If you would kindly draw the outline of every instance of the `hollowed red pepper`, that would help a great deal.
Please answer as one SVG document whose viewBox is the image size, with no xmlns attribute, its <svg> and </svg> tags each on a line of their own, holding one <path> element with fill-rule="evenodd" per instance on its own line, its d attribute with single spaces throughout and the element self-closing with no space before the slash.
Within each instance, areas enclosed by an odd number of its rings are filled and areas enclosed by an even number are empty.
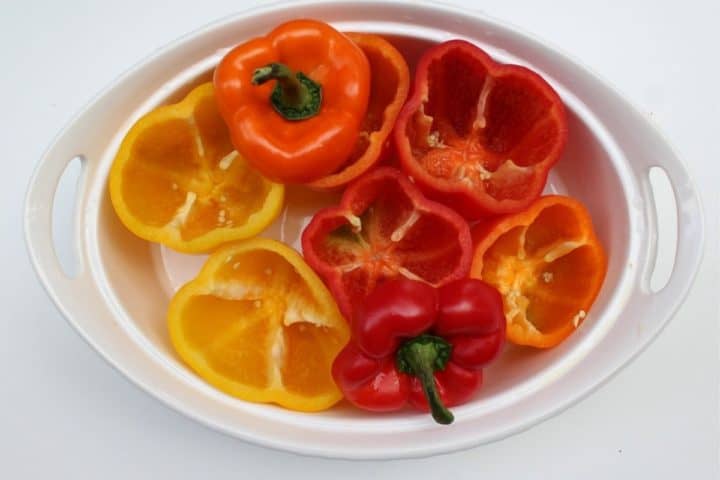
<svg viewBox="0 0 720 480">
<path fill-rule="evenodd" d="M 336 383 L 349 401 L 360 408 L 380 412 L 398 410 L 408 404 L 425 411 L 430 410 L 434 419 L 440 424 L 450 424 L 454 415 L 446 408 L 468 401 L 482 384 L 482 368 L 498 355 L 505 338 L 505 321 L 502 299 L 497 290 L 482 281 L 471 279 L 457 280 L 437 289 L 425 283 L 397 277 L 380 284 L 358 308 L 352 324 L 353 336 L 350 342 L 340 353 L 333 363 L 332 373 Z"/>
<path fill-rule="evenodd" d="M 436 286 L 467 276 L 470 266 L 472 246 L 468 223 L 448 207 L 426 199 L 407 177 L 397 169 L 383 167 L 367 173 L 346 188 L 339 206 L 324 209 L 316 213 L 302 235 L 302 250 L 306 261 L 320 276 L 331 290 L 343 314 L 350 320 L 351 314 L 380 280 L 400 275 L 408 278 L 421 280 Z"/>
<path fill-rule="evenodd" d="M 521 66 L 496 63 L 483 50 L 466 41 L 452 40 L 435 46 L 424 54 L 417 66 L 413 93 L 400 114 L 394 132 L 394 139 L 402 167 L 429 197 L 453 207 L 467 218 L 474 219 L 492 215 L 513 213 L 524 209 L 541 194 L 550 169 L 559 159 L 567 140 L 567 123 L 563 103 L 552 87 L 533 71 Z"/>
</svg>

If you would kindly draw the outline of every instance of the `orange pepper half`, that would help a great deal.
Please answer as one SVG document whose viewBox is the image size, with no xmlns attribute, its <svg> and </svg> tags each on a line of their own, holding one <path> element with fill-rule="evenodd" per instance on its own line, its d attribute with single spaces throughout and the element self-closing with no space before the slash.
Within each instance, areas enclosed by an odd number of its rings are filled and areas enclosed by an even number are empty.
<svg viewBox="0 0 720 480">
<path fill-rule="evenodd" d="M 230 130 L 233 146 L 256 168 L 266 176 L 281 183 L 307 183 L 335 171 L 353 151 L 367 107 L 370 85 L 370 71 L 368 62 L 361 49 L 346 36 L 324 23 L 312 20 L 295 20 L 280 25 L 266 36 L 250 40 L 232 49 L 221 61 L 213 76 L 219 108 Z"/>
<path fill-rule="evenodd" d="M 320 190 L 331 190 L 345 185 L 361 175 L 375 165 L 380 162 L 387 151 L 387 143 L 399 113 L 407 97 L 409 89 L 409 68 L 402 54 L 388 41 L 377 35 L 362 33 L 345 33 L 349 38 L 362 49 L 370 64 L 371 77 L 370 94 L 367 111 L 362 124 L 361 131 L 351 155 L 335 173 L 310 183 L 309 187 Z"/>
<path fill-rule="evenodd" d="M 594 231 L 589 213 L 579 201 L 563 196 L 545 196 L 537 200 L 524 211 L 478 225 L 473 232 L 475 251 L 470 276 L 484 280 L 502 293 L 507 324 L 507 339 L 513 343 L 541 348 L 553 347 L 572 334 L 586 316 L 599 292 L 607 270 L 606 254 Z"/>
</svg>

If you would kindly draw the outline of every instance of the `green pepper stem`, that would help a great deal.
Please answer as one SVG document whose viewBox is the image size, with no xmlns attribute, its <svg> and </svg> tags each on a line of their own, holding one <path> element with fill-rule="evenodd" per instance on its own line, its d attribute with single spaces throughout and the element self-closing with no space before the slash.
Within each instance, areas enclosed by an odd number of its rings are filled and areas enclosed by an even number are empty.
<svg viewBox="0 0 720 480">
<path fill-rule="evenodd" d="M 320 85 L 300 72 L 294 73 L 287 65 L 280 63 L 271 63 L 255 70 L 252 76 L 252 83 L 257 86 L 274 79 L 277 83 L 270 97 L 271 103 L 276 111 L 287 120 L 300 120 L 314 116 L 319 112 L 322 98 L 322 90 Z"/>
<path fill-rule="evenodd" d="M 437 389 L 434 376 L 435 371 L 444 369 L 449 358 L 451 347 L 449 343 L 442 338 L 429 335 L 421 335 L 410 340 L 401 346 L 397 353 L 397 366 L 400 371 L 416 376 L 420 381 L 431 411 L 432 417 L 437 423 L 446 425 L 453 422 L 454 416 L 444 405 Z"/>
<path fill-rule="evenodd" d="M 273 79 L 277 80 L 282 92 L 282 100 L 285 105 L 297 107 L 308 102 L 310 94 L 307 87 L 300 82 L 294 73 L 287 65 L 280 63 L 272 63 L 263 67 L 256 69 L 252 78 L 252 84 L 259 85 Z"/>
</svg>

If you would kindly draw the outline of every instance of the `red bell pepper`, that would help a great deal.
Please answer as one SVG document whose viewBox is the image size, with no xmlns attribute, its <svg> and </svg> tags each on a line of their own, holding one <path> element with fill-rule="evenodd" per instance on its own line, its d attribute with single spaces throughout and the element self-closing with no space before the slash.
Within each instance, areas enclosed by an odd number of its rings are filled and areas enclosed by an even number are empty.
<svg viewBox="0 0 720 480">
<path fill-rule="evenodd" d="M 428 50 L 419 61 L 416 71 L 413 93 L 401 112 L 394 131 L 394 139 L 402 168 L 408 173 L 428 196 L 452 207 L 469 219 L 517 212 L 524 209 L 542 193 L 550 169 L 559 159 L 567 140 L 567 123 L 563 103 L 552 87 L 533 71 L 521 66 L 496 63 L 481 49 L 466 41 L 452 40 L 438 45 Z"/>
<path fill-rule="evenodd" d="M 333 294 L 342 313 L 350 320 L 352 313 L 379 281 L 399 275 L 413 279 L 422 280 L 436 287 L 468 275 L 471 258 L 472 243 L 468 224 L 462 217 L 447 207 L 426 199 L 408 178 L 397 169 L 383 167 L 363 175 L 345 190 L 339 206 L 324 209 L 316 213 L 302 234 L 302 248 L 305 259 L 324 281 Z"/>
<path fill-rule="evenodd" d="M 434 419 L 440 424 L 450 424 L 454 415 L 446 408 L 467 401 L 482 385 L 482 368 L 497 356 L 504 342 L 506 324 L 501 296 L 497 290 L 480 280 L 470 279 L 457 280 L 437 289 L 425 283 L 397 277 L 380 284 L 358 308 L 352 326 L 353 336 L 350 342 L 340 353 L 333 363 L 332 373 L 336 383 L 349 401 L 360 408 L 378 412 L 398 410 L 408 403 L 422 410 L 430 410 Z"/>
</svg>

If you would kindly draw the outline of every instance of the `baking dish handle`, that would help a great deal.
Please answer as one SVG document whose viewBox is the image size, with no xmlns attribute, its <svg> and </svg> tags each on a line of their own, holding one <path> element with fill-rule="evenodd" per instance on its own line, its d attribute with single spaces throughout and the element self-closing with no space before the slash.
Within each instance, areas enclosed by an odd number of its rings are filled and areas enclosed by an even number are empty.
<svg viewBox="0 0 720 480">
<path fill-rule="evenodd" d="M 649 161 L 645 168 L 642 176 L 643 182 L 642 189 L 645 200 L 646 212 L 651 231 L 651 239 L 649 258 L 651 267 L 643 275 L 640 288 L 656 312 L 675 312 L 687 295 L 700 265 L 704 250 L 704 217 L 699 193 L 686 168 L 675 154 L 664 156 L 662 162 Z M 650 278 L 657 261 L 657 252 L 658 224 L 655 203 L 649 177 L 650 170 L 654 167 L 660 167 L 666 174 L 675 198 L 677 217 L 676 248 L 672 271 L 666 284 L 654 293 L 650 287 Z"/>
<path fill-rule="evenodd" d="M 48 292 L 58 306 L 65 310 L 75 297 L 82 304 L 82 286 L 91 286 L 87 279 L 87 270 L 82 252 L 84 252 L 79 213 L 83 208 L 86 179 L 88 175 L 88 163 L 83 155 L 77 153 L 77 136 L 64 132 L 47 151 L 40 161 L 33 175 L 26 195 L 24 217 L 25 237 L 29 255 L 37 273 Z M 52 224 L 55 195 L 60 180 L 71 161 L 76 158 L 81 158 L 81 172 L 78 180 L 74 216 L 74 245 L 78 266 L 76 275 L 70 276 L 64 271 L 58 259 L 53 239 Z"/>
</svg>

